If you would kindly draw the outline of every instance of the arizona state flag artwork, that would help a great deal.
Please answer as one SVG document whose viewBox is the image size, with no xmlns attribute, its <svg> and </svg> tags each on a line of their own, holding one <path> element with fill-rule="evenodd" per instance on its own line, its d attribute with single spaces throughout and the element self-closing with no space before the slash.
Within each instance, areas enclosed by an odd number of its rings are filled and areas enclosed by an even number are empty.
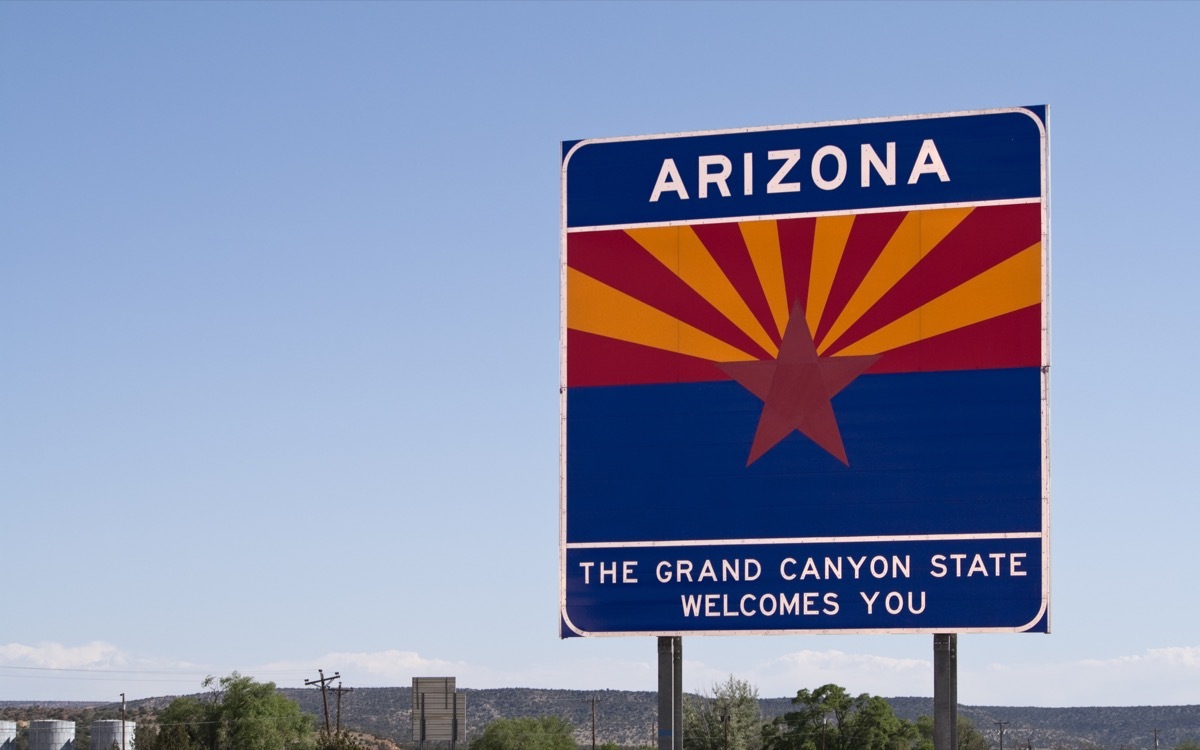
<svg viewBox="0 0 1200 750">
<path fill-rule="evenodd" d="M 1048 632 L 1048 184 L 1046 107 L 1030 107 L 902 118 L 563 143 L 562 480 L 560 507 L 560 610 L 562 636 L 818 632 Z"/>
</svg>

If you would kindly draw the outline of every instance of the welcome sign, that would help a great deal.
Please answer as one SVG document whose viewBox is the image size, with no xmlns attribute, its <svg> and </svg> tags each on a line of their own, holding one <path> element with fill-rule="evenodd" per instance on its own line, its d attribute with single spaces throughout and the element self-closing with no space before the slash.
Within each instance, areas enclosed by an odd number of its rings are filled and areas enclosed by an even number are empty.
<svg viewBox="0 0 1200 750">
<path fill-rule="evenodd" d="M 562 169 L 562 469 L 560 511 L 560 634 L 567 636 L 814 632 L 1048 632 L 1048 145 L 1045 106 L 897 118 L 563 143 Z"/>
</svg>

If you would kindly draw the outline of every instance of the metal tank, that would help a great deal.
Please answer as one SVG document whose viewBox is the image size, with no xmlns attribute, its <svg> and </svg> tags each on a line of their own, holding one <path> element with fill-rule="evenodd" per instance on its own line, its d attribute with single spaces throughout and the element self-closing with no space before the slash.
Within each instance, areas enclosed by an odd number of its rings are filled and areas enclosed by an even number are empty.
<svg viewBox="0 0 1200 750">
<path fill-rule="evenodd" d="M 17 726 L 15 721 L 0 720 L 0 750 L 14 750 L 15 746 L 15 740 L 17 733 Z"/>
<path fill-rule="evenodd" d="M 113 750 L 114 746 L 120 750 L 132 750 L 135 745 L 134 739 L 136 726 L 136 722 L 116 720 L 98 720 L 92 722 L 91 729 L 90 750 Z"/>
<path fill-rule="evenodd" d="M 56 720 L 31 720 L 29 727 L 29 750 L 74 750 L 75 726 L 74 721 Z"/>
</svg>

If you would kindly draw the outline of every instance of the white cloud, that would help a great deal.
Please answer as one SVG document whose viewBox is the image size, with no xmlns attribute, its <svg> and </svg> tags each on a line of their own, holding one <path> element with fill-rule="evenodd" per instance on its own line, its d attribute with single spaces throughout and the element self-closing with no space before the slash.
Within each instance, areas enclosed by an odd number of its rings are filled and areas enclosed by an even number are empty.
<svg viewBox="0 0 1200 750">
<path fill-rule="evenodd" d="M 123 692 L 129 699 L 197 692 L 205 672 L 191 664 L 136 658 L 114 645 L 101 640 L 79 645 L 67 645 L 51 642 L 42 642 L 32 645 L 17 643 L 0 644 L 0 700 L 91 700 L 115 702 Z"/>
<path fill-rule="evenodd" d="M 872 694 L 892 696 L 929 694 L 932 680 L 932 660 L 891 657 L 831 650 L 825 651 L 804 650 L 783 655 L 753 667 L 736 676 L 757 685 L 761 696 L 768 697 L 792 696 L 801 688 L 814 688 L 827 683 L 839 684 L 853 693 L 867 692 Z"/>
<path fill-rule="evenodd" d="M 385 650 L 374 652 L 330 652 L 317 658 L 274 662 L 246 670 L 247 674 L 311 673 L 314 678 L 318 669 L 323 669 L 332 674 L 334 670 L 354 679 L 354 685 L 366 687 L 409 685 L 413 676 L 453 676 L 467 669 L 464 663 L 424 657 L 414 651 Z"/>
<path fill-rule="evenodd" d="M 643 691 L 654 689 L 657 683 L 657 663 L 652 660 L 646 660 L 593 657 L 558 661 L 547 664 L 531 664 L 515 670 L 496 670 L 485 668 L 472 668 L 466 674 L 474 681 L 461 683 L 469 687 L 485 687 L 491 688 L 508 687 L 533 687 L 549 689 L 558 688 L 584 690 L 606 689 Z"/>
<path fill-rule="evenodd" d="M 1156 668 L 1181 669 L 1193 669 L 1200 670 L 1200 647 L 1165 647 L 1167 648 L 1149 649 L 1142 654 L 1129 656 L 1123 656 L 1105 660 L 1082 660 L 1081 664 L 1103 668 L 1127 668 L 1135 666 L 1152 666 Z"/>
<path fill-rule="evenodd" d="M 413 651 L 386 650 L 373 652 L 331 652 L 317 658 L 274 662 L 245 670 L 248 675 L 276 675 L 288 672 L 304 673 L 315 678 L 318 667 L 328 673 L 336 670 L 358 687 L 408 686 L 414 676 L 455 676 L 460 687 L 479 689 L 511 687 L 528 687 L 554 689 L 594 689 L 599 688 L 638 690 L 652 689 L 656 682 L 656 664 L 651 661 L 593 658 L 575 659 L 546 663 L 526 664 L 514 669 L 498 669 L 490 666 L 425 656 Z"/>
<path fill-rule="evenodd" d="M 122 651 L 112 644 L 100 641 L 95 641 L 79 646 L 67 646 L 57 643 L 43 642 L 33 646 L 18 643 L 0 644 L 0 666 L 25 667 L 47 669 L 93 669 L 123 667 L 128 665 L 128 658 Z"/>
<path fill-rule="evenodd" d="M 646 658 L 582 656 L 564 651 L 566 658 L 507 667 L 452 660 L 405 650 L 335 651 L 315 657 L 253 665 L 217 666 L 132 655 L 112 644 L 97 640 L 83 645 L 0 643 L 0 700 L 114 700 L 121 691 L 133 698 L 200 692 L 203 676 L 238 672 L 296 688 L 323 668 L 328 675 L 338 670 L 349 687 L 406 686 L 414 676 L 456 676 L 460 687 L 479 689 L 509 687 L 592 690 L 598 689 L 655 690 L 658 664 L 651 650 Z M 1092 705 L 1187 705 L 1200 703 L 1200 646 L 1173 646 L 1102 658 L 1012 660 L 1004 662 L 967 662 L 959 655 L 959 699 L 967 705 L 1085 706 Z M 932 659 L 891 657 L 831 649 L 797 651 L 753 663 L 734 655 L 684 659 L 685 690 L 701 692 L 731 675 L 755 685 L 761 697 L 789 697 L 798 690 L 835 682 L 851 691 L 887 696 L 928 696 L 932 694 Z"/>
<path fill-rule="evenodd" d="M 1082 706 L 1093 705 L 1190 705 L 1200 703 L 1200 647 L 1183 646 L 1152 649 L 1136 654 L 1058 661 L 995 663 L 965 673 L 960 669 L 960 700 L 982 705 Z M 963 685 L 968 685 L 969 696 L 964 694 Z"/>
</svg>

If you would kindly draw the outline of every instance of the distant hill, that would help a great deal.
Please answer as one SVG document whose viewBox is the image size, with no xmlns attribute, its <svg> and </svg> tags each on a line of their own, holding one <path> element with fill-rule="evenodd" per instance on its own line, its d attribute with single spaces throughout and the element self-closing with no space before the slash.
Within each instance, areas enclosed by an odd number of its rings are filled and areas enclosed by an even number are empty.
<svg viewBox="0 0 1200 750">
<path fill-rule="evenodd" d="M 608 741 L 627 746 L 650 745 L 656 739 L 657 693 L 616 690 L 584 691 L 509 688 L 486 690 L 460 689 L 467 701 L 467 737 L 477 737 L 493 719 L 529 716 L 556 715 L 564 718 L 577 728 L 576 737 L 579 742 L 591 745 L 591 697 L 597 697 L 597 739 L 600 743 Z M 344 696 L 342 703 L 342 724 L 367 733 L 401 742 L 410 742 L 412 737 L 412 693 L 409 687 L 391 688 L 362 688 Z M 302 709 L 315 715 L 323 723 L 323 710 L 320 692 L 315 689 L 284 689 L 284 693 L 299 703 Z M 335 721 L 336 707 L 330 704 L 331 722 Z"/>
<path fill-rule="evenodd" d="M 999 722 L 1004 722 L 1005 747 L 1015 750 L 1029 747 L 1046 750 L 1154 750 L 1154 729 L 1159 730 L 1159 749 L 1168 750 L 1187 740 L 1200 742 L 1200 706 L 1048 708 L 959 706 L 959 717 L 968 719 L 998 747 Z M 626 746 L 651 745 L 656 737 L 657 694 L 649 691 L 586 691 L 511 688 L 484 690 L 465 689 L 469 736 L 477 736 L 491 719 L 555 714 L 577 726 L 576 739 L 582 744 L 590 744 L 591 696 L 597 696 L 597 740 Z M 342 725 L 401 742 L 411 740 L 411 688 L 361 688 L 343 697 Z M 904 697 L 886 699 L 899 717 L 914 721 L 921 715 L 933 715 L 932 698 Z M 316 689 L 288 689 L 283 692 L 300 703 L 303 710 L 322 716 L 321 695 Z M 792 709 L 791 698 L 760 699 L 764 718 L 774 718 Z"/>
<path fill-rule="evenodd" d="M 1061 708 L 959 706 L 959 717 L 968 719 L 998 747 L 999 728 L 996 722 L 1004 722 L 1004 744 L 1010 750 L 1154 750 L 1154 729 L 1158 729 L 1159 750 L 1170 750 L 1185 741 L 1200 742 L 1200 706 L 1085 707 Z M 597 698 L 597 740 L 629 747 L 652 745 L 656 736 L 657 694 L 651 691 L 506 689 L 463 689 L 467 702 L 467 737 L 477 737 L 489 722 L 498 718 L 550 715 L 561 716 L 577 728 L 576 739 L 583 747 L 591 744 L 591 697 Z M 357 688 L 342 697 L 341 727 L 394 741 L 405 747 L 412 747 L 411 689 L 407 687 Z M 118 705 L 71 702 L 0 702 L 0 717 L 66 718 L 75 713 L 105 718 L 116 713 Z M 932 713 L 932 698 L 917 697 L 887 698 L 897 716 L 911 721 Z M 319 690 L 288 688 L 280 690 L 323 724 L 324 711 Z M 128 709 L 141 717 L 165 707 L 174 697 L 167 696 L 129 702 Z M 793 708 L 789 698 L 760 699 L 763 716 L 769 719 L 782 715 Z M 330 694 L 330 721 L 336 721 L 336 695 Z"/>
</svg>

